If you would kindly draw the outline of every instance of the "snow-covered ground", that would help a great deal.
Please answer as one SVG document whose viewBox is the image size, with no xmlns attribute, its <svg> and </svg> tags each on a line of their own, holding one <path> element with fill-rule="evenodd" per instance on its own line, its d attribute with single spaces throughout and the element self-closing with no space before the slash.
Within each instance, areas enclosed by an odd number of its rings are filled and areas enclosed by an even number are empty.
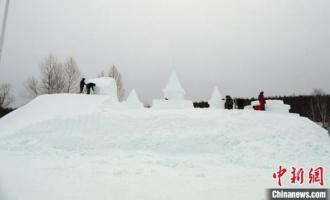
<svg viewBox="0 0 330 200">
<path fill-rule="evenodd" d="M 62 94 L 42 96 L 23 107 L 0 119 L 0 200 L 7 200 L 82 200 L 99 199 L 132 200 L 209 199 L 242 199 L 261 200 L 266 198 L 265 188 L 277 187 L 277 181 L 272 178 L 272 174 L 278 169 L 279 165 L 285 166 L 289 170 L 293 167 L 301 167 L 308 168 L 321 166 L 325 168 L 325 186 L 329 187 L 330 140 L 326 131 L 311 121 L 295 114 L 264 112 L 257 112 L 250 110 L 232 110 L 194 109 L 175 110 L 129 109 L 107 96 Z M 289 184 L 290 172 L 282 180 L 284 187 L 295 187 Z M 306 183 L 302 187 L 315 187 Z"/>
</svg>

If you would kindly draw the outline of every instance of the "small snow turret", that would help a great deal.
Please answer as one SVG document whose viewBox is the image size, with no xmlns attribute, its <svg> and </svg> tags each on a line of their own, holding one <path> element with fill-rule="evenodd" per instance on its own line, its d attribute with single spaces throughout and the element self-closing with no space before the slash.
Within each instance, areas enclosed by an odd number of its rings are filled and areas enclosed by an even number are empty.
<svg viewBox="0 0 330 200">
<path fill-rule="evenodd" d="M 175 71 L 173 71 L 167 84 L 167 85 L 163 91 L 164 95 L 164 98 L 170 100 L 183 100 L 185 95 L 185 91 L 181 85 L 181 84 L 179 80 Z"/>
<path fill-rule="evenodd" d="M 166 86 L 163 90 L 164 95 L 164 99 L 154 99 L 152 103 L 152 108 L 155 109 L 192 109 L 193 105 L 192 101 L 184 99 L 185 93 L 185 91 L 181 85 L 181 84 L 175 72 L 176 71 L 173 71 L 168 82 Z"/>
<path fill-rule="evenodd" d="M 217 87 L 214 87 L 214 88 L 210 101 L 209 99 L 210 108 L 223 109 L 224 109 L 224 101 L 222 96 Z"/>
<path fill-rule="evenodd" d="M 144 107 L 140 100 L 139 99 L 137 94 L 135 90 L 136 89 L 132 89 L 132 90 L 129 95 L 125 103 L 129 108 L 139 109 Z"/>
</svg>

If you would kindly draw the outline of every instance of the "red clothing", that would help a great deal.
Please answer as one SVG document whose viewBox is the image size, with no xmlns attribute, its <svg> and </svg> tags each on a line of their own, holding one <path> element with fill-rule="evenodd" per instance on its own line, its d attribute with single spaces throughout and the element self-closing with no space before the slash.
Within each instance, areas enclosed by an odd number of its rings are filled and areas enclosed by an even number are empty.
<svg viewBox="0 0 330 200">
<path fill-rule="evenodd" d="M 265 98 L 263 94 L 260 94 L 258 98 L 259 102 L 259 105 L 254 106 L 252 107 L 256 110 L 265 110 L 265 106 L 266 102 Z"/>
<path fill-rule="evenodd" d="M 266 101 L 265 98 L 263 94 L 260 94 L 258 98 L 259 102 L 261 107 L 265 108 Z"/>
</svg>

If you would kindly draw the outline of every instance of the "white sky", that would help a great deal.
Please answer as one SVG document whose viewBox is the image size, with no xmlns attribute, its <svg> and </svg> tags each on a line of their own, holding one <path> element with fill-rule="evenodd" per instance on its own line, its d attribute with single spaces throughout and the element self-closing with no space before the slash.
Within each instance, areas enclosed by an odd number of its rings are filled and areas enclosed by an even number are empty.
<svg viewBox="0 0 330 200">
<path fill-rule="evenodd" d="M 0 82 L 8 82 L 13 85 L 18 105 L 24 101 L 23 81 L 29 76 L 38 74 L 39 63 L 51 53 L 61 58 L 72 56 L 76 59 L 85 77 L 90 78 L 94 77 L 102 70 L 115 64 L 122 73 L 127 92 L 134 87 L 143 102 L 149 102 L 154 98 L 160 98 L 172 69 L 176 70 L 180 80 L 187 93 L 187 98 L 195 100 L 208 100 L 215 85 L 217 85 L 223 94 L 247 97 L 257 96 L 261 89 L 268 95 L 308 94 L 315 88 L 321 88 L 330 94 L 330 0 L 152 0 L 15 0 L 11 0 L 3 55 L 0 67 Z M 1 20 L 5 0 L 0 0 Z"/>
</svg>

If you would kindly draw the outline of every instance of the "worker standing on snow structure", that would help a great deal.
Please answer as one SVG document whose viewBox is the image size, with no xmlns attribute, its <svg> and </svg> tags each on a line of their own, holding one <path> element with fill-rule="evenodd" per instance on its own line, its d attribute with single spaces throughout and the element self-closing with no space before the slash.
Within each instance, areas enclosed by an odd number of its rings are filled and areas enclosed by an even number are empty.
<svg viewBox="0 0 330 200">
<path fill-rule="evenodd" d="M 85 85 L 85 78 L 81 78 L 83 79 L 80 81 L 80 93 L 84 93 L 83 92 Z"/>
<path fill-rule="evenodd" d="M 264 111 L 265 109 L 266 99 L 265 101 L 264 93 L 265 92 L 261 91 L 258 98 L 259 102 L 259 105 L 253 106 L 254 110 L 260 110 Z"/>
</svg>

